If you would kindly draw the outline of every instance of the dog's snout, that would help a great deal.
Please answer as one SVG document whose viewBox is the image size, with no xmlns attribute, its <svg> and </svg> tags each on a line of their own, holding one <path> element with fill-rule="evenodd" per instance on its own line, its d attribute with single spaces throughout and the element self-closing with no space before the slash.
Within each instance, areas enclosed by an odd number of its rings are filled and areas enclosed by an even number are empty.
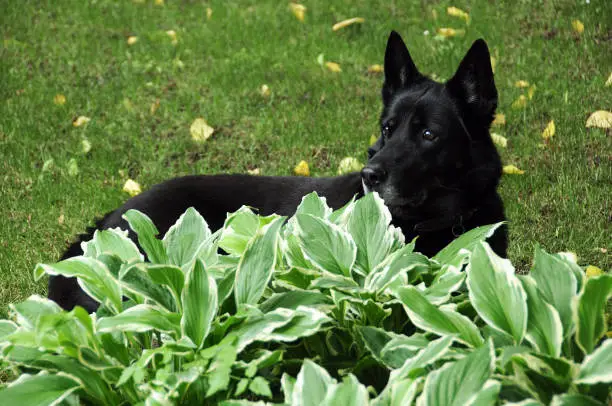
<svg viewBox="0 0 612 406">
<path fill-rule="evenodd" d="M 386 176 L 386 173 L 382 167 L 378 165 L 368 165 L 362 169 L 361 174 L 362 178 L 367 187 L 372 187 L 376 186 L 384 181 Z"/>
</svg>

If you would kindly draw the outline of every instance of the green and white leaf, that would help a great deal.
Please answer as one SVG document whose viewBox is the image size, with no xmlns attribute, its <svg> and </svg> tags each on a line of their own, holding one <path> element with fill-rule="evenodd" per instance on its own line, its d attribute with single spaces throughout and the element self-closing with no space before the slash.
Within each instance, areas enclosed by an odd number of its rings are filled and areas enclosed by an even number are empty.
<svg viewBox="0 0 612 406">
<path fill-rule="evenodd" d="M 153 263 L 160 264 L 164 264 L 168 262 L 168 258 L 166 252 L 163 242 L 157 238 L 159 231 L 150 218 L 145 214 L 137 210 L 131 209 L 124 213 L 122 216 L 128 223 L 131 229 L 137 234 L 139 244 L 147 255 L 148 259 Z"/>
<path fill-rule="evenodd" d="M 318 406 L 326 399 L 328 388 L 336 383 L 327 371 L 307 358 L 302 365 L 293 388 L 291 402 L 291 406 Z"/>
<path fill-rule="evenodd" d="M 102 333 L 107 332 L 117 332 L 121 331 L 130 332 L 144 332 L 154 330 L 169 333 L 180 333 L 179 317 L 177 314 L 171 313 L 160 307 L 151 305 L 141 304 L 132 307 L 115 316 L 100 318 L 97 323 L 97 331 Z"/>
<path fill-rule="evenodd" d="M 82 386 L 74 379 L 64 375 L 47 375 L 42 373 L 34 376 L 24 375 L 4 389 L 0 390 L 0 404 L 5 405 L 21 405 L 34 406 L 59 405 L 65 399 Z"/>
<path fill-rule="evenodd" d="M 326 198 L 318 195 L 317 192 L 311 192 L 303 197 L 294 214 L 307 214 L 324 219 L 328 219 L 332 212 L 332 210 L 327 204 Z"/>
<path fill-rule="evenodd" d="M 483 344 L 484 341 L 476 325 L 468 318 L 450 309 L 443 308 L 439 308 L 431 304 L 417 288 L 413 286 L 407 286 L 396 289 L 395 296 L 402 302 L 407 313 L 412 322 L 418 327 L 426 331 L 434 333 L 443 336 L 455 336 L 457 340 L 471 347 L 477 347 Z"/>
<path fill-rule="evenodd" d="M 475 245 L 467 269 L 467 284 L 472 305 L 479 315 L 488 325 L 513 337 L 516 344 L 520 344 L 524 337 L 527 327 L 527 297 L 520 280 L 516 277 L 514 268 L 509 260 L 498 257 L 486 243 L 480 242 Z"/>
<path fill-rule="evenodd" d="M 454 340 L 453 336 L 445 336 L 430 342 L 426 347 L 421 350 L 414 356 L 406 360 L 400 368 L 392 371 L 390 377 L 389 382 L 393 382 L 407 378 L 414 378 L 411 373 L 432 364 L 447 354 Z"/>
<path fill-rule="evenodd" d="M 216 283 L 213 277 L 208 274 L 201 260 L 197 259 L 194 267 L 189 270 L 186 275 L 184 288 L 182 292 L 181 297 L 183 312 L 180 323 L 182 334 L 190 338 L 198 348 L 202 347 L 207 336 L 210 331 L 212 322 L 216 315 L 218 303 L 218 295 Z"/>
<path fill-rule="evenodd" d="M 588 396 L 580 394 L 565 394 L 561 395 L 555 395 L 551 401 L 550 406 L 605 406 L 604 404 Z"/>
<path fill-rule="evenodd" d="M 326 396 L 322 403 L 322 406 L 334 406 L 338 405 L 351 406 L 367 406 L 369 403 L 369 396 L 368 391 L 364 385 L 362 385 L 354 375 L 350 374 L 347 377 L 346 375 L 341 383 L 331 385 L 328 389 Z"/>
<path fill-rule="evenodd" d="M 602 383 L 608 383 L 612 382 L 612 339 L 606 339 L 600 347 L 590 354 L 586 356 L 580 367 L 580 371 L 577 378 L 576 383 L 591 384 Z"/>
<path fill-rule="evenodd" d="M 548 254 L 538 246 L 535 251 L 534 265 L 530 271 L 530 275 L 535 280 L 540 291 L 544 299 L 549 303 L 558 311 L 563 326 L 564 338 L 573 332 L 572 307 L 572 303 L 577 293 L 577 281 L 573 271 L 567 261 L 555 255 Z"/>
<path fill-rule="evenodd" d="M 355 262 L 357 249 L 355 243 L 349 234 L 338 226 L 328 221 L 306 214 L 302 214 L 295 217 L 296 221 L 294 227 L 294 231 L 306 258 L 324 272 L 351 277 L 351 270 Z"/>
<path fill-rule="evenodd" d="M 170 263 L 181 267 L 190 264 L 197 256 L 203 243 L 211 236 L 211 232 L 204 218 L 191 206 L 182 214 L 174 225 L 169 228 L 162 241 L 167 253 L 168 259 Z"/>
<path fill-rule="evenodd" d="M 254 236 L 260 225 L 260 221 L 257 215 L 248 207 L 242 206 L 239 210 L 227 216 L 219 242 L 219 247 L 230 254 L 238 256 L 242 255 L 247 246 L 248 241 Z"/>
<path fill-rule="evenodd" d="M 576 328 L 576 342 L 586 354 L 591 353 L 596 345 L 607 330 L 606 315 L 606 307 L 609 299 L 612 294 L 612 275 L 608 274 L 601 275 L 588 278 L 584 285 L 583 290 L 575 301 L 573 307 L 573 317 Z"/>
<path fill-rule="evenodd" d="M 534 279 L 527 275 L 520 275 L 519 278 L 527 295 L 528 319 L 526 338 L 538 351 L 554 357 L 559 357 L 561 353 L 561 347 L 563 340 L 563 329 L 559 315 L 557 311 L 554 307 L 544 300 L 540 292 Z"/>
<path fill-rule="evenodd" d="M 479 242 L 484 241 L 495 233 L 496 230 L 504 224 L 503 221 L 495 224 L 477 227 L 472 229 L 461 235 L 435 255 L 432 259 L 441 264 L 453 265 L 458 268 L 461 268 L 461 266 Z"/>
<path fill-rule="evenodd" d="M 265 227 L 256 232 L 256 235 L 249 242 L 246 249 L 239 262 L 236 274 L 236 278 L 234 288 L 235 297 L 237 306 L 244 304 L 257 304 L 270 280 L 277 260 L 279 231 L 284 221 L 284 217 L 279 217 Z"/>
</svg>

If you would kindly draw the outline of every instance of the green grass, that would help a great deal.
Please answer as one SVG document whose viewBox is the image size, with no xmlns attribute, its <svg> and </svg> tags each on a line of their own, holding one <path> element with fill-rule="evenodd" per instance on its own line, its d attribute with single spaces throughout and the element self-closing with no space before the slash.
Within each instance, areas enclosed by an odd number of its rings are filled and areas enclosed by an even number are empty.
<svg viewBox="0 0 612 406">
<path fill-rule="evenodd" d="M 283 1 L 167 1 L 164 6 L 105 0 L 90 2 L 66 1 L 2 2 L 0 76 L 0 309 L 33 293 L 45 294 L 46 284 L 33 282 L 31 272 L 35 263 L 56 260 L 71 239 L 95 218 L 120 205 L 128 197 L 121 189 L 128 176 L 146 187 L 176 175 L 242 171 L 259 167 L 264 175 L 289 175 L 299 160 L 308 160 L 313 176 L 332 175 L 343 156 L 354 156 L 365 162 L 369 136 L 377 134 L 382 76 L 366 73 L 369 65 L 382 62 L 388 32 L 394 28 L 403 35 L 419 68 L 440 78 L 449 78 L 474 39 L 484 37 L 497 59 L 496 80 L 500 96 L 499 112 L 506 114 L 507 125 L 493 130 L 509 138 L 508 148 L 502 151 L 503 160 L 527 171 L 523 176 L 504 176 L 501 189 L 510 223 L 510 257 L 519 269 L 528 269 L 536 241 L 550 251 L 576 251 L 580 263 L 610 269 L 611 229 L 610 209 L 612 144 L 609 131 L 584 128 L 591 111 L 612 109 L 612 88 L 603 87 L 612 66 L 611 2 L 603 1 L 488 2 L 440 2 L 340 1 L 308 0 L 305 23 L 298 22 Z M 216 129 L 214 136 L 203 144 L 192 143 L 189 133 L 190 122 L 201 115 Z M 512 110 L 511 103 L 524 91 L 513 86 L 520 78 L 538 86 L 535 95 L 524 110 Z M 465 36 L 439 41 L 429 34 L 439 27 L 466 28 Z M 551 118 L 556 122 L 557 132 L 548 148 L 539 149 L 541 132 Z M 355 16 L 365 17 L 365 24 L 333 33 L 330 28 L 335 22 Z M 449 4 L 471 11 L 471 25 L 445 14 Z M 341 65 L 342 73 L 332 73 L 316 64 L 318 54 Z M 71 121 L 80 114 L 92 118 L 88 125 L 74 129 Z M 583 20 L 586 29 L 580 37 L 572 32 L 571 20 Z M 78 162 L 79 174 L 70 177 L 67 164 L 72 157 Z M 273 92 L 267 100 L 257 92 L 264 82 Z M 93 144 L 89 154 L 80 153 L 83 136 Z M 52 103 L 55 94 L 65 94 L 67 102 L 62 107 Z M 164 31 L 176 30 L 179 44 L 174 45 Z M 126 41 L 129 35 L 138 36 L 138 42 L 130 47 Z M 159 109 L 152 115 L 149 107 L 159 99 Z M 43 163 L 51 159 L 55 163 L 43 173 Z M 207 6 L 213 10 L 212 19 L 206 19 Z"/>
</svg>

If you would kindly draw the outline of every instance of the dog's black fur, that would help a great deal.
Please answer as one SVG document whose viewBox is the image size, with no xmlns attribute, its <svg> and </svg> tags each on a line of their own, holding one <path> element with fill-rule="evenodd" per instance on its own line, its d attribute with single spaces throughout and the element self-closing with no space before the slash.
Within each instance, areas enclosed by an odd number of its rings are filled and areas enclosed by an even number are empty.
<svg viewBox="0 0 612 406">
<path fill-rule="evenodd" d="M 461 233 L 477 226 L 505 220 L 502 202 L 496 190 L 501 174 L 500 158 L 490 138 L 489 129 L 497 104 L 497 95 L 487 46 L 483 40 L 476 41 L 466 55 L 453 78 L 444 84 L 435 82 L 419 73 L 401 37 L 393 31 L 388 40 L 385 57 L 385 80 L 382 91 L 381 138 L 368 150 L 369 160 L 362 172 L 328 178 L 282 177 L 260 177 L 240 175 L 188 176 L 166 181 L 129 200 L 121 207 L 105 216 L 69 247 L 61 259 L 81 255 L 80 241 L 90 239 L 94 230 L 116 227 L 128 228 L 121 215 L 130 209 L 137 209 L 147 214 L 163 235 L 187 208 L 194 207 L 202 214 L 213 230 L 222 227 L 226 214 L 246 205 L 256 208 L 264 215 L 273 213 L 292 215 L 304 195 L 314 190 L 326 198 L 331 208 L 340 208 L 355 195 L 362 196 L 364 191 L 377 191 L 391 211 L 394 225 L 401 227 L 408 241 L 418 235 L 415 249 L 429 256 L 433 255 Z M 52 276 L 49 282 L 49 297 L 65 309 L 79 305 L 91 312 L 99 306 L 81 290 L 74 278 Z M 499 255 L 506 256 L 507 238 L 504 226 L 488 242 Z"/>
</svg>

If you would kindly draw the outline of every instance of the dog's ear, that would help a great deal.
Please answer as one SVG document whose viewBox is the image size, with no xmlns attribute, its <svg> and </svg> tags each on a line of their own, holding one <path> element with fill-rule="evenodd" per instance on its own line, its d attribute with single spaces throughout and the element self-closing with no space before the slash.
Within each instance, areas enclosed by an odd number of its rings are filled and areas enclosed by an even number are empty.
<svg viewBox="0 0 612 406">
<path fill-rule="evenodd" d="M 386 106 L 394 92 L 407 87 L 419 80 L 422 76 L 418 71 L 411 57 L 407 48 L 400 35 L 396 32 L 392 31 L 388 39 L 385 55 L 384 66 L 385 79 L 382 91 L 383 102 Z"/>
<path fill-rule="evenodd" d="M 473 44 L 460 64 L 454 76 L 446 83 L 446 87 L 449 91 L 473 115 L 484 118 L 490 125 L 497 105 L 497 93 L 491 64 L 489 51 L 485 41 L 481 39 L 477 39 Z"/>
</svg>

